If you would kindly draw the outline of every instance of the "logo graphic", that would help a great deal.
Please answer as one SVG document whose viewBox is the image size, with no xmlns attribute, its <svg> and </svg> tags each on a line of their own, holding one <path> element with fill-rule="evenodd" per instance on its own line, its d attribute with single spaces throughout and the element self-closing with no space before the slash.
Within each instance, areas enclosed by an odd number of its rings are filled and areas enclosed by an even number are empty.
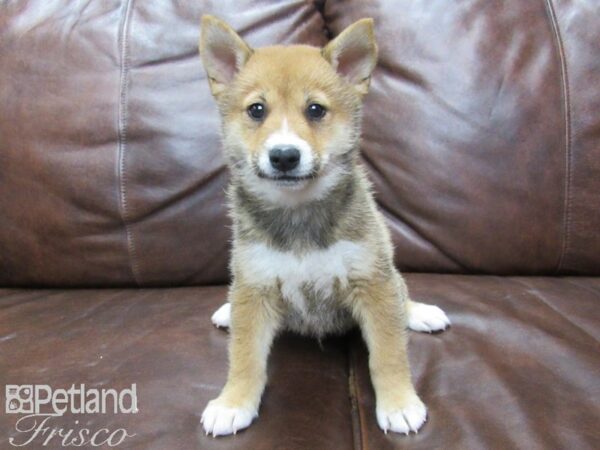
<svg viewBox="0 0 600 450">
<path fill-rule="evenodd" d="M 111 429 L 104 427 L 96 429 L 83 425 L 91 422 L 77 419 L 65 425 L 65 412 L 70 415 L 93 414 L 135 414 L 139 412 L 137 404 L 137 387 L 135 383 L 128 388 L 118 390 L 109 388 L 86 388 L 85 384 L 72 385 L 67 389 L 55 389 L 48 385 L 5 385 L 5 413 L 13 415 L 22 415 L 16 420 L 15 427 L 16 434 L 7 440 L 13 447 L 22 447 L 37 443 L 45 447 L 49 445 L 54 448 L 58 445 L 65 447 L 115 447 L 137 434 L 130 433 L 124 428 Z"/>
<path fill-rule="evenodd" d="M 10 413 L 17 414 L 30 414 L 34 412 L 33 391 L 33 385 L 6 385 L 5 391 L 6 397 L 5 411 L 8 415 Z"/>
</svg>

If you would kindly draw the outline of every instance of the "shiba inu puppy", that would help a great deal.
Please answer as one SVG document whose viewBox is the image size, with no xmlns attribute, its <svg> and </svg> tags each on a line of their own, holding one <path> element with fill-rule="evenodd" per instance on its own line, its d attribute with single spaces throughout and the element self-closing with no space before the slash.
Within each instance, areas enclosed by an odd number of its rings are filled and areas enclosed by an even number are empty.
<svg viewBox="0 0 600 450">
<path fill-rule="evenodd" d="M 220 395 L 208 404 L 202 415 L 203 430 L 216 436 L 230 434 L 249 426 L 257 414 L 265 384 L 268 353 L 276 333 L 285 329 L 319 337 L 332 333 L 341 333 L 358 324 L 369 349 L 369 365 L 376 396 L 376 416 L 380 428 L 400 433 L 416 432 L 426 420 L 426 409 L 413 388 L 407 357 L 406 328 L 427 332 L 446 329 L 450 321 L 439 307 L 409 301 L 406 285 L 393 264 L 393 246 L 382 215 L 378 211 L 364 171 L 358 160 L 363 97 L 367 92 L 378 54 L 371 19 L 363 19 L 353 24 L 322 49 L 303 45 L 250 48 L 228 25 L 210 15 L 202 18 L 200 51 L 212 93 L 221 113 L 224 152 L 231 175 L 229 194 L 234 230 L 231 270 L 233 277 L 228 302 L 212 316 L 217 326 L 230 326 L 229 371 L 226 384 Z"/>
</svg>

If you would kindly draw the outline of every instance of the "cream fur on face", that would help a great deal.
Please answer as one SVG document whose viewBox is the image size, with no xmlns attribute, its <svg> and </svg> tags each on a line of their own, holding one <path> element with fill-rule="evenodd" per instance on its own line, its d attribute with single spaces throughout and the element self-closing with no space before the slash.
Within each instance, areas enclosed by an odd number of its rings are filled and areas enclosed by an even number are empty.
<svg viewBox="0 0 600 450">
<path fill-rule="evenodd" d="M 264 144 L 264 149 L 260 154 L 258 161 L 259 168 L 268 175 L 275 176 L 268 156 L 270 151 L 275 148 L 285 146 L 296 147 L 300 152 L 300 166 L 293 171 L 297 176 L 305 176 L 310 175 L 314 168 L 314 161 L 313 150 L 309 144 L 305 140 L 301 138 L 291 129 L 287 119 L 284 117 L 280 128 L 268 136 Z"/>
<path fill-rule="evenodd" d="M 337 185 L 342 177 L 349 173 L 345 168 L 337 166 L 326 166 L 319 177 L 313 180 L 301 182 L 294 186 L 278 186 L 274 185 L 273 181 L 261 179 L 251 175 L 245 180 L 245 185 L 247 189 L 269 205 L 279 207 L 293 208 L 299 205 L 322 199 Z"/>
</svg>

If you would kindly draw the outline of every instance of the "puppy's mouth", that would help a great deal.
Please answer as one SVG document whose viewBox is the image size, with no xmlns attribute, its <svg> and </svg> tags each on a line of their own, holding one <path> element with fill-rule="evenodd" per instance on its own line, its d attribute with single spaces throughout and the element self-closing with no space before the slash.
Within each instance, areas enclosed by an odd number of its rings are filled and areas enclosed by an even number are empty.
<svg viewBox="0 0 600 450">
<path fill-rule="evenodd" d="M 312 180 L 318 177 L 318 171 L 313 169 L 310 173 L 298 175 L 286 173 L 282 173 L 268 174 L 258 168 L 257 167 L 256 173 L 259 178 L 270 181 L 278 186 L 283 187 L 299 187 L 303 186 Z"/>
<path fill-rule="evenodd" d="M 312 173 L 305 175 L 290 175 L 286 174 L 276 175 L 269 175 L 261 171 L 260 170 L 257 174 L 259 178 L 260 178 L 277 182 L 290 183 L 296 183 L 309 180 L 316 178 L 316 174 Z"/>
</svg>

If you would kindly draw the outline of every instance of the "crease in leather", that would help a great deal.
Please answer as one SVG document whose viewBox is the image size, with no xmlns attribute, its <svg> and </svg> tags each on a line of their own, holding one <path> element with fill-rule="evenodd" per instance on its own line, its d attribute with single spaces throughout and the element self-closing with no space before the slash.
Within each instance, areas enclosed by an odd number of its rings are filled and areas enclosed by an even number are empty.
<svg viewBox="0 0 600 450">
<path fill-rule="evenodd" d="M 70 326 L 75 323 L 89 318 L 95 314 L 95 312 L 102 308 L 106 304 L 111 300 L 108 298 L 104 298 L 100 300 L 91 304 L 91 305 L 85 307 L 83 311 L 71 316 L 66 317 L 65 319 L 60 321 L 60 327 L 65 330 L 69 330 Z"/>
<path fill-rule="evenodd" d="M 563 313 L 545 300 L 543 295 L 538 291 L 540 290 L 534 287 L 527 283 L 523 280 L 517 277 L 512 277 L 511 280 L 516 283 L 527 288 L 525 292 L 545 306 L 561 317 L 561 319 L 570 324 L 576 329 L 596 342 L 600 342 L 597 338 L 584 329 L 570 318 Z"/>
<path fill-rule="evenodd" d="M 128 96 L 129 80 L 129 46 L 128 41 L 129 27 L 133 5 L 133 0 L 124 0 L 122 11 L 121 22 L 119 26 L 119 52 L 120 58 L 118 120 L 118 168 L 119 210 L 125 231 L 126 236 L 129 265 L 133 279 L 136 285 L 140 287 L 141 281 L 140 271 L 137 261 L 137 257 L 132 227 L 131 226 L 127 204 L 127 175 L 125 165 L 125 154 L 127 143 Z"/>
<path fill-rule="evenodd" d="M 591 293 L 600 297 L 600 289 L 596 289 L 593 287 L 588 286 L 584 284 L 580 284 L 575 282 L 573 278 L 562 278 L 561 280 L 573 286 L 575 286 L 581 289 Z"/>
<path fill-rule="evenodd" d="M 313 10 L 307 9 L 303 10 L 301 14 L 293 21 L 292 25 L 292 29 L 297 30 L 301 30 L 304 25 L 308 24 L 310 19 L 314 15 L 315 11 L 317 15 L 321 20 L 324 28 L 325 20 L 322 13 L 319 9 L 319 5 L 318 5 L 313 1 L 312 5 L 314 9 Z M 322 42 L 324 46 L 327 42 Z"/>
<path fill-rule="evenodd" d="M 569 250 L 569 245 L 571 222 L 571 198 L 572 172 L 571 168 L 572 164 L 572 143 L 571 120 L 571 111 L 569 81 L 566 57 L 562 36 L 559 26 L 552 0 L 545 0 L 545 7 L 555 41 L 560 67 L 561 79 L 563 98 L 565 137 L 565 173 L 564 192 L 563 233 L 561 251 L 555 272 L 558 273 L 563 269 L 564 262 Z"/>
<path fill-rule="evenodd" d="M 399 222 L 413 232 L 422 242 L 427 243 L 429 247 L 438 252 L 438 255 L 446 258 L 446 262 L 454 266 L 453 270 L 456 272 L 466 271 L 467 270 L 464 265 L 454 259 L 443 251 L 436 245 L 428 240 L 418 232 L 408 223 L 403 220 L 402 221 L 398 221 L 397 218 L 390 209 L 378 201 L 378 205 L 381 211 L 385 218 L 389 220 L 393 220 L 394 222 Z M 411 272 L 415 272 L 413 269 Z M 434 273 L 432 272 L 426 272 L 429 273 Z"/>
<path fill-rule="evenodd" d="M 227 171 L 226 165 L 221 165 L 196 182 L 192 183 L 184 189 L 177 192 L 173 195 L 158 203 L 153 203 L 152 207 L 142 214 L 138 215 L 134 218 L 129 218 L 129 223 L 130 225 L 150 218 L 156 214 L 179 202 L 189 199 L 191 192 L 200 191 L 202 187 L 206 186 L 211 183 L 221 175 Z"/>
<path fill-rule="evenodd" d="M 492 105 L 488 113 L 487 118 L 488 122 L 489 122 L 495 111 L 498 104 L 498 99 L 500 98 L 500 94 L 504 92 L 504 90 L 506 82 L 507 73 L 505 71 L 502 73 L 502 77 L 495 92 L 493 102 L 492 100 Z"/>
<path fill-rule="evenodd" d="M 326 11 L 326 7 L 329 0 L 313 0 L 313 5 L 320 16 L 323 24 L 323 31 L 327 42 L 335 37 L 334 33 L 329 26 L 329 22 L 327 18 Z"/>
<path fill-rule="evenodd" d="M 187 59 L 196 58 L 198 54 L 197 49 L 193 48 L 195 49 L 185 52 L 176 54 L 166 57 L 162 57 L 158 59 L 144 61 L 137 65 L 131 65 L 129 69 L 139 69 L 150 68 L 161 65 L 175 63 L 183 61 Z M 202 74 L 203 79 L 206 78 Z"/>
<path fill-rule="evenodd" d="M 391 76 L 390 78 L 401 76 L 401 80 L 395 80 L 398 81 L 405 80 L 410 82 L 411 85 L 427 93 L 431 97 L 432 101 L 448 112 L 452 115 L 458 118 L 469 126 L 494 137 L 499 139 L 501 142 L 505 142 L 505 139 L 493 129 L 486 126 L 469 117 L 469 115 L 461 111 L 431 89 L 426 79 L 415 72 L 399 64 L 392 66 L 391 61 L 384 61 L 378 62 L 377 69 L 381 68 Z M 496 95 L 499 94 L 504 83 L 504 76 L 501 84 Z M 493 108 L 489 114 L 493 113 Z"/>
<path fill-rule="evenodd" d="M 387 60 L 383 60 L 377 64 L 377 70 L 388 78 L 394 79 L 396 77 L 400 77 L 400 79 L 395 81 L 399 82 L 403 81 L 408 82 L 413 85 L 430 93 L 430 88 L 426 79 L 416 71 L 411 69 L 400 63 L 394 64 L 394 61 Z"/>
<path fill-rule="evenodd" d="M 33 296 L 28 295 L 24 300 L 18 291 L 22 291 L 22 293 L 27 293 L 28 289 L 24 288 L 10 288 L 0 291 L 0 297 L 3 301 L 0 304 L 0 311 L 4 310 L 8 310 L 16 305 L 20 305 L 19 306 L 39 301 L 43 299 L 45 300 L 48 296 L 60 294 L 60 290 L 53 291 L 49 291 L 40 289 L 40 293 L 32 297 Z M 5 300 L 7 296 L 7 291 L 11 295 L 11 291 L 17 291 L 14 295 L 15 299 L 14 298 L 13 303 L 9 303 Z"/>
<path fill-rule="evenodd" d="M 275 22 L 282 17 L 286 17 L 292 13 L 296 11 L 297 5 L 292 2 L 285 5 L 280 6 L 280 4 L 272 5 L 273 9 L 274 10 L 272 14 L 266 14 L 259 20 L 253 21 L 247 25 L 237 27 L 236 32 L 242 36 L 245 36 L 251 33 L 252 31 L 260 28 L 269 26 L 271 23 Z"/>
<path fill-rule="evenodd" d="M 433 241 L 428 238 L 421 230 L 419 230 L 404 217 L 400 214 L 396 215 L 381 201 L 377 201 L 378 206 L 379 206 L 384 214 L 390 216 L 394 217 L 399 220 L 409 228 L 422 240 L 429 243 L 431 247 L 438 251 L 439 254 L 443 256 L 449 261 L 457 266 L 461 270 L 467 272 L 471 274 L 476 274 L 475 271 L 468 268 L 463 264 L 459 261 L 453 258 L 450 254 L 445 251 L 438 245 Z"/>
<path fill-rule="evenodd" d="M 497 132 L 469 117 L 468 114 L 461 111 L 434 91 L 421 86 L 420 87 L 426 91 L 433 101 L 449 113 L 460 120 L 467 125 L 495 138 L 499 138 L 502 142 L 506 141 Z"/>
<path fill-rule="evenodd" d="M 428 238 L 422 231 L 417 229 L 415 225 L 411 224 L 401 213 L 397 214 L 393 211 L 378 198 L 376 198 L 377 203 L 382 213 L 399 221 L 411 230 L 414 234 L 420 238 L 422 242 L 426 242 L 449 262 L 455 265 L 460 271 L 473 273 L 459 261 L 455 259 L 449 254 L 443 250 L 433 241 Z M 361 154 L 364 165 L 370 167 L 372 171 L 385 181 L 388 186 L 392 184 L 387 177 L 370 158 L 367 154 L 363 152 Z"/>
</svg>

